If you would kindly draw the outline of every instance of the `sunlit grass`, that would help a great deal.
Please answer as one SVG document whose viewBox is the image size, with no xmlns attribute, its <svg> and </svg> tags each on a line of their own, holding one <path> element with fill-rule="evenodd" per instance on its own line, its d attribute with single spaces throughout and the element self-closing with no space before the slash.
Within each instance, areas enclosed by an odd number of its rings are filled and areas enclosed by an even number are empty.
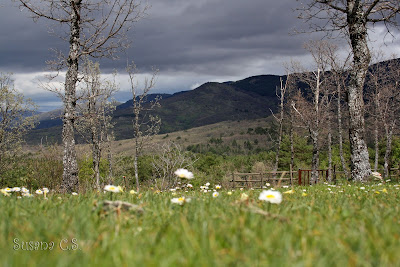
<svg viewBox="0 0 400 267">
<path fill-rule="evenodd" d="M 294 193 L 283 194 L 281 204 L 273 204 L 259 199 L 261 190 L 237 190 L 229 194 L 230 190 L 219 190 L 219 197 L 213 197 L 213 192 L 204 193 L 197 189 L 182 191 L 156 193 L 149 191 L 140 194 L 120 193 L 73 195 L 60 195 L 49 193 L 46 200 L 42 195 L 19 199 L 15 196 L 0 196 L 0 246 L 2 266 L 33 266 L 37 265 L 52 266 L 90 265 L 107 266 L 227 266 L 255 266 L 260 265 L 277 266 L 396 266 L 400 261 L 400 244 L 399 187 L 394 184 L 379 185 L 346 184 L 335 186 L 321 185 L 310 187 L 293 187 Z M 111 198 L 140 205 L 144 210 L 143 215 L 135 212 L 102 211 L 100 203 Z M 30 242 L 54 242 L 53 250 L 22 250 L 21 243 Z M 190 202 L 177 205 L 170 199 L 182 197 L 190 198 Z M 277 188 L 282 193 L 289 189 Z M 241 197 L 244 192 L 248 198 Z"/>
</svg>

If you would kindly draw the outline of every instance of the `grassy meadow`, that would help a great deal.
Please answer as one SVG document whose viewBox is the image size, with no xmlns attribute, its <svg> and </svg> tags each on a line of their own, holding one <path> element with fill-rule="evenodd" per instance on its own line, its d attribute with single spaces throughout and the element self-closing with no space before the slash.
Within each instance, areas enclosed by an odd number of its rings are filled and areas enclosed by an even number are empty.
<svg viewBox="0 0 400 267">
<path fill-rule="evenodd" d="M 132 194 L 128 191 L 117 193 L 92 193 L 73 195 L 62 195 L 50 192 L 45 196 L 36 194 L 32 197 L 18 198 L 16 191 L 7 196 L 0 194 L 0 245 L 1 257 L 0 266 L 223 266 L 398 266 L 400 262 L 400 190 L 398 184 L 359 184 L 345 183 L 336 185 L 323 184 L 309 187 L 273 188 L 282 193 L 282 203 L 274 204 L 258 199 L 261 191 L 248 189 L 231 191 L 223 188 L 214 192 L 216 184 L 211 184 L 207 193 L 197 187 L 165 192 L 148 190 L 138 194 Z M 114 209 L 102 210 L 102 201 L 111 199 L 124 201 L 139 205 L 144 213 Z M 170 200 L 183 196 L 192 201 L 176 204 Z"/>
</svg>

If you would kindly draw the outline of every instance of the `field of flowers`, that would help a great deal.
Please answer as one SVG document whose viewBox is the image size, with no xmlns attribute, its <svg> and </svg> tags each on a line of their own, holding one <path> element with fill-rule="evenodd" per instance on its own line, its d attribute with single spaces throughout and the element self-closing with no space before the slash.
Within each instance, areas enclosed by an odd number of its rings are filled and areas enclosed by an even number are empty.
<svg viewBox="0 0 400 267">
<path fill-rule="evenodd" d="M 238 189 L 234 191 L 208 183 L 198 188 L 183 183 L 180 188 L 162 192 L 151 190 L 138 193 L 109 185 L 103 193 L 60 195 L 46 189 L 35 190 L 32 195 L 23 188 L 2 189 L 0 196 L 0 236 L 1 266 L 96 266 L 311 266 L 400 266 L 400 186 L 394 183 L 319 185 L 307 187 L 272 187 L 267 184 L 265 190 Z M 123 205 L 116 200 L 131 203 L 132 207 Z M 105 205 L 107 200 L 111 200 L 118 205 Z"/>
</svg>

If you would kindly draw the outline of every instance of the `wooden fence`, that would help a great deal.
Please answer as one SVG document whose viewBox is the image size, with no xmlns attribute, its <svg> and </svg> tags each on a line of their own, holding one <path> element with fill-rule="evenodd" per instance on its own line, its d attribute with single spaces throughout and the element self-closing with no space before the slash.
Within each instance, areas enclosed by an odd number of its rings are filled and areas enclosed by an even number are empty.
<svg viewBox="0 0 400 267">
<path fill-rule="evenodd" d="M 283 184 L 287 184 L 291 185 L 296 182 L 295 174 L 296 176 L 297 172 L 295 171 L 289 172 L 291 171 L 267 171 L 269 172 L 257 173 L 232 173 L 232 180 L 230 181 L 232 184 L 232 188 L 263 188 L 267 182 L 273 185 L 277 185 L 278 183 Z"/>
<path fill-rule="evenodd" d="M 232 181 L 231 179 L 232 188 L 262 188 L 268 183 L 274 186 L 278 184 L 287 185 L 292 185 L 296 184 L 301 185 L 310 185 L 311 169 L 305 170 L 300 169 L 297 171 L 269 171 L 261 173 L 232 173 Z M 389 177 L 384 179 L 390 179 L 399 182 L 400 174 L 400 168 L 392 168 L 389 173 Z M 329 170 L 318 170 L 318 182 L 327 182 L 328 180 Z M 335 166 L 332 171 L 332 182 L 336 182 L 337 179 L 345 179 L 343 171 L 337 171 Z M 381 173 L 383 173 L 383 170 L 377 170 Z"/>
</svg>

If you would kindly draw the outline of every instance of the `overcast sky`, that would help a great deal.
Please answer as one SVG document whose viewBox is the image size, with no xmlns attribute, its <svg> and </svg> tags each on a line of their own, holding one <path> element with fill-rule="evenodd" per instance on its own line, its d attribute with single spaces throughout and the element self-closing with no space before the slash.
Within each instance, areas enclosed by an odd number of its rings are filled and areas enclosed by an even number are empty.
<svg viewBox="0 0 400 267">
<path fill-rule="evenodd" d="M 148 11 L 147 17 L 136 24 L 129 34 L 133 42 L 125 54 L 120 55 L 121 60 L 115 61 L 106 60 L 101 62 L 102 72 L 109 73 L 116 68 L 120 74 L 118 80 L 122 91 L 115 97 L 120 101 L 127 101 L 130 97 L 128 82 L 124 73 L 127 58 L 134 61 L 141 72 L 140 79 L 149 74 L 152 67 L 160 69 L 156 86 L 153 92 L 173 93 L 179 91 L 193 89 L 207 81 L 220 81 L 237 80 L 260 74 L 284 74 L 283 64 L 293 59 L 308 63 L 310 59 L 303 47 L 304 42 L 311 39 L 318 39 L 319 36 L 310 34 L 292 35 L 294 28 L 306 28 L 304 22 L 297 19 L 295 9 L 299 2 L 293 0 L 147 0 L 152 7 Z M 33 23 L 27 12 L 20 12 L 17 5 L 10 0 L 1 0 L 0 17 L 0 72 L 13 72 L 16 87 L 40 106 L 40 111 L 50 110 L 62 106 L 56 97 L 38 86 L 40 80 L 45 81 L 46 61 L 54 57 L 51 48 L 66 49 L 69 45 L 48 32 L 45 20 Z M 374 47 L 381 47 L 384 31 L 378 28 L 369 34 Z M 383 50 L 400 53 L 400 40 L 393 41 L 387 36 Z"/>
</svg>

